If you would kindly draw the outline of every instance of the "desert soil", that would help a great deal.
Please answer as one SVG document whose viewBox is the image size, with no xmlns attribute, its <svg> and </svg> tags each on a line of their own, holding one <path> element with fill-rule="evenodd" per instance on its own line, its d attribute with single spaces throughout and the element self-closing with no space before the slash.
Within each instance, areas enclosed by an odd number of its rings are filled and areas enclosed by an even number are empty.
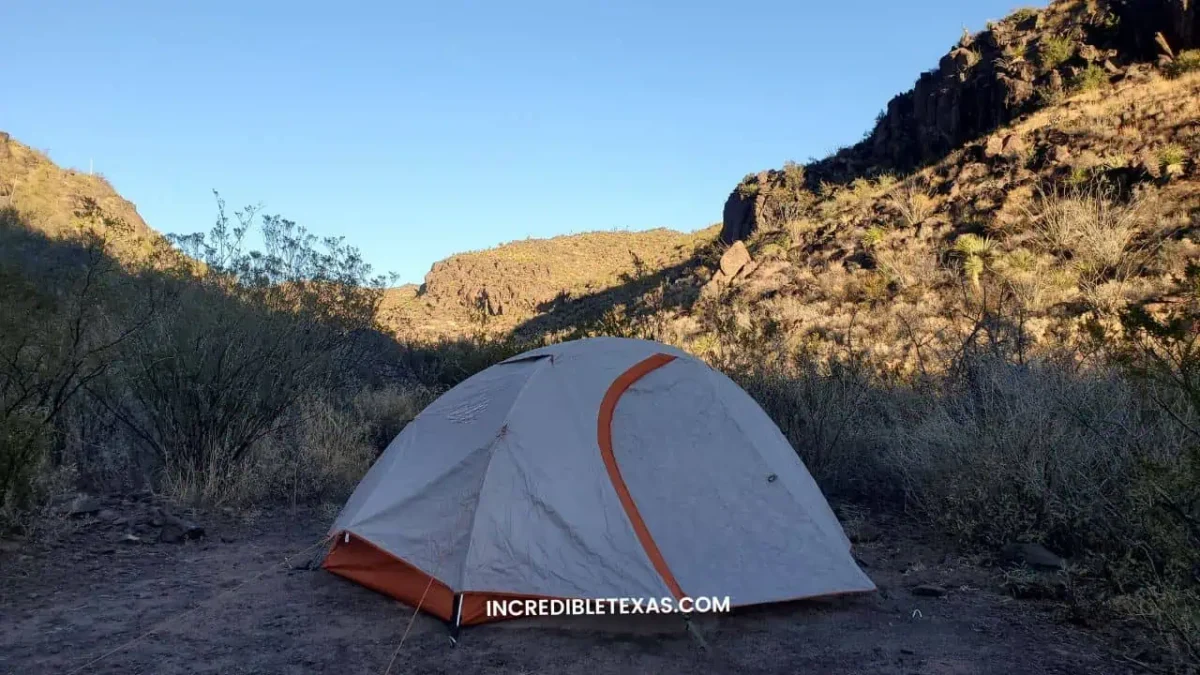
<svg viewBox="0 0 1200 675">
<path fill-rule="evenodd" d="M 205 537 L 179 543 L 123 542 L 129 521 L 106 522 L 89 515 L 73 521 L 72 531 L 49 542 L 4 542 L 0 550 L 0 673 L 69 675 L 218 673 L 231 675 L 325 673 L 343 675 L 395 673 L 576 673 L 587 675 L 626 673 L 735 673 L 742 675 L 789 673 L 877 673 L 903 675 L 1122 673 L 1131 670 L 1094 635 L 1064 622 L 1052 605 L 1009 598 L 999 588 L 998 573 L 904 534 L 904 528 L 884 523 L 872 541 L 858 543 L 855 552 L 880 589 L 876 594 L 823 602 L 801 602 L 697 619 L 698 640 L 677 617 L 516 621 L 464 629 L 456 646 L 451 646 L 445 626 L 396 602 L 323 571 L 303 568 L 312 555 L 292 556 L 320 541 L 331 517 L 326 510 L 280 511 L 245 518 L 215 512 L 194 517 L 206 527 Z M 938 598 L 914 594 L 913 587 L 936 583 L 947 592 Z M 411 630 L 400 649 L 401 638 L 411 622 Z"/>
</svg>

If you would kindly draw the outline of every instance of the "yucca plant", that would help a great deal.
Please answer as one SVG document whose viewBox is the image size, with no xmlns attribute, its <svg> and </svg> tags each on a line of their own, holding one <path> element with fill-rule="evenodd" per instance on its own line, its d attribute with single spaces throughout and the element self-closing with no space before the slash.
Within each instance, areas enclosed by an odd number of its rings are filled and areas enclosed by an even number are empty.
<svg viewBox="0 0 1200 675">
<path fill-rule="evenodd" d="M 953 249 L 962 262 L 962 269 L 965 275 L 970 279 L 973 286 L 978 287 L 980 278 L 986 267 L 985 258 L 989 257 L 995 248 L 991 239 L 967 232 L 956 239 Z"/>
</svg>

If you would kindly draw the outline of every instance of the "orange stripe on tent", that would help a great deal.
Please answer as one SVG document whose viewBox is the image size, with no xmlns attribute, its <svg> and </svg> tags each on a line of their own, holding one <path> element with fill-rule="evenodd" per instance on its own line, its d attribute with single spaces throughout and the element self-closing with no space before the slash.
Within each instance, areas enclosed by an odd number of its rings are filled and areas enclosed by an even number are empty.
<svg viewBox="0 0 1200 675">
<path fill-rule="evenodd" d="M 685 595 L 658 548 L 641 515 L 621 475 L 612 447 L 612 418 L 619 399 L 635 382 L 651 372 L 675 360 L 674 355 L 656 354 L 636 364 L 620 375 L 608 389 L 602 401 L 598 418 L 598 439 L 602 457 L 610 479 L 640 542 L 655 568 L 675 597 L 681 600 Z"/>
<path fill-rule="evenodd" d="M 322 563 L 324 569 L 407 604 L 448 622 L 453 621 L 454 592 L 444 583 L 398 557 L 353 534 L 339 533 L 335 545 Z M 534 600 L 567 600 L 560 597 L 497 592 L 466 592 L 461 594 L 460 626 L 474 625 L 522 617 L 518 615 L 488 615 L 486 604 L 490 601 Z"/>
</svg>

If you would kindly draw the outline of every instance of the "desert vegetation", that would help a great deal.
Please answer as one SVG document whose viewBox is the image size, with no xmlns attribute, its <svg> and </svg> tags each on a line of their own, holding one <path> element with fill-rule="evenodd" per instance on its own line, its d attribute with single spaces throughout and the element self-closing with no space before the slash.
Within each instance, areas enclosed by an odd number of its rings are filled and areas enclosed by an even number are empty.
<svg viewBox="0 0 1200 675">
<path fill-rule="evenodd" d="M 293 223 L 271 215 L 255 223 L 253 210 L 238 211 L 233 221 L 219 202 L 217 225 L 207 234 L 178 237 L 138 265 L 117 263 L 111 250 L 124 225 L 89 208 L 77 211 L 78 234 L 51 240 L 32 230 L 15 209 L 4 212 L 4 309 L 1 347 L 0 398 L 3 402 L 0 495 L 6 528 L 23 528 L 56 497 L 55 487 L 86 487 L 97 491 L 148 487 L 185 503 L 236 504 L 258 500 L 338 498 L 359 479 L 382 445 L 418 411 L 428 395 L 420 383 L 381 377 L 375 365 L 382 356 L 376 322 L 385 279 L 372 277 L 354 249 L 334 239 L 319 242 Z M 257 223 L 265 244 L 262 251 L 246 251 L 242 242 Z M 63 474 L 78 485 L 54 483 Z"/>
<path fill-rule="evenodd" d="M 999 567 L 1002 585 L 1015 596 L 1056 600 L 1065 617 L 1136 642 L 1136 661 L 1162 672 L 1200 667 L 1200 171 L 1198 51 L 1185 49 L 1157 66 L 1124 62 L 1087 40 L 1110 35 L 1118 19 L 1089 2 L 1021 10 L 978 36 L 965 35 L 943 68 L 961 83 L 994 76 L 1019 103 L 994 116 L 995 128 L 934 130 L 971 138 L 945 154 L 928 139 L 897 137 L 884 115 L 865 143 L 818 162 L 748 175 L 729 197 L 735 231 L 604 233 L 525 242 L 454 257 L 433 267 L 422 288 L 389 289 L 342 240 L 317 240 L 293 222 L 248 208 L 230 214 L 218 200 L 216 226 L 205 234 L 158 238 L 92 176 L 57 177 L 41 155 L 20 147 L 6 158 L 25 171 L 20 182 L 0 182 L 0 321 L 0 531 L 33 534 L 74 490 L 149 489 L 179 503 L 219 506 L 340 502 L 390 440 L 437 394 L 504 358 L 551 341 L 606 335 L 653 339 L 683 347 L 736 379 L 761 403 L 790 440 L 827 495 L 840 505 L 903 518 Z M 1035 544 L 1055 553 L 1057 570 L 1036 569 L 1004 552 Z M 244 245 L 255 228 L 265 244 L 259 252 Z M 893 156 L 921 147 L 910 168 Z"/>
</svg>

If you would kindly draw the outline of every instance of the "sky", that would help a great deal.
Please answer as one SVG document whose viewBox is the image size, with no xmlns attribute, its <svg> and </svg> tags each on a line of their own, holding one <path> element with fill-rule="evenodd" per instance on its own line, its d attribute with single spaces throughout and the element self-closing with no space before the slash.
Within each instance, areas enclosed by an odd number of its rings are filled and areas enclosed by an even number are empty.
<svg viewBox="0 0 1200 675">
<path fill-rule="evenodd" d="M 862 0 L 842 2 L 666 0 L 441 0 L 434 2 L 177 1 L 7 0 L 0 4 L 2 82 L 0 128 L 65 166 L 102 173 L 160 232 L 185 233 L 208 230 L 216 218 L 215 189 L 231 207 L 259 204 L 320 236 L 343 235 L 378 272 L 394 272 L 401 283 L 420 282 L 431 264 L 454 253 L 520 239 L 601 230 L 667 227 L 691 232 L 720 221 L 724 200 L 744 174 L 819 157 L 861 139 L 891 97 L 911 87 L 960 37 L 1015 9 L 1016 0 Z"/>
</svg>

